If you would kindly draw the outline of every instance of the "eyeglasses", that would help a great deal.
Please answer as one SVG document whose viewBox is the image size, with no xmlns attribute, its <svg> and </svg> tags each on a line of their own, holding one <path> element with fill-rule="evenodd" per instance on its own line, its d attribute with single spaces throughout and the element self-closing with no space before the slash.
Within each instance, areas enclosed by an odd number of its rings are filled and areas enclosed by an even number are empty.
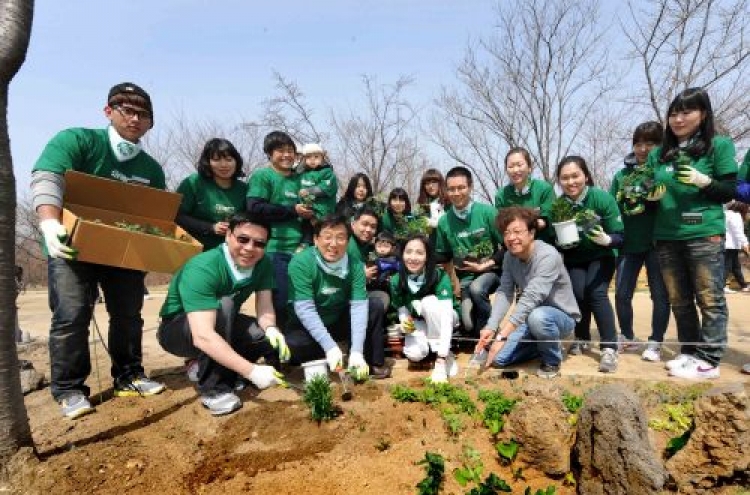
<svg viewBox="0 0 750 495">
<path fill-rule="evenodd" d="M 120 105 L 112 107 L 116 110 L 125 118 L 129 120 L 134 118 L 137 116 L 139 121 L 151 121 L 152 117 L 150 112 L 146 110 L 139 110 L 129 107 L 127 107 Z"/>
<path fill-rule="evenodd" d="M 250 248 L 264 249 L 267 244 L 267 240 L 256 239 L 243 235 L 236 235 L 232 233 L 238 243 L 244 246 L 249 244 Z"/>
<path fill-rule="evenodd" d="M 518 230 L 507 231 L 503 232 L 503 234 L 504 238 L 519 237 L 529 232 L 527 229 L 523 230 L 518 229 Z"/>
</svg>

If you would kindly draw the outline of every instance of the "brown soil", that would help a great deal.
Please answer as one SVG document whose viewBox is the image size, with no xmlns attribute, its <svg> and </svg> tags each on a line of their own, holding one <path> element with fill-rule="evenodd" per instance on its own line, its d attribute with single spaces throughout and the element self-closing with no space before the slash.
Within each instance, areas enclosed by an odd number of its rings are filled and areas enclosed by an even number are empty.
<svg viewBox="0 0 750 495">
<path fill-rule="evenodd" d="M 16 478 L 9 487 L 0 485 L 0 490 L 13 493 L 184 494 L 272 493 L 277 494 L 350 494 L 417 493 L 415 486 L 424 476 L 424 467 L 416 464 L 427 451 L 441 453 L 447 461 L 443 493 L 466 493 L 471 487 L 460 487 L 451 474 L 461 463 L 461 452 L 467 444 L 481 452 L 485 475 L 493 471 L 512 485 L 515 493 L 556 485 L 558 494 L 573 494 L 576 490 L 527 467 L 523 473 L 525 480 L 514 480 L 512 468 L 501 465 L 491 437 L 479 421 L 464 418 L 465 429 L 455 437 L 448 433 L 438 410 L 424 404 L 399 404 L 390 397 L 389 388 L 397 382 L 420 388 L 429 371 L 408 371 L 405 360 L 397 360 L 393 379 L 356 385 L 352 402 L 337 402 L 343 413 L 334 420 L 319 424 L 310 420 L 308 410 L 296 389 L 246 390 L 240 393 L 245 407 L 229 417 L 213 418 L 205 411 L 184 374 L 180 360 L 163 352 L 155 342 L 156 313 L 164 297 L 160 293 L 145 306 L 144 362 L 150 375 L 167 383 L 170 390 L 151 398 L 112 398 L 106 353 L 98 343 L 91 352 L 95 366 L 89 381 L 97 412 L 75 421 L 64 420 L 46 388 L 28 395 L 25 400 L 40 461 L 30 476 Z M 638 390 L 650 415 L 656 412 L 667 396 L 693 392 L 674 380 L 666 380 L 662 365 L 641 362 L 638 355 L 623 355 L 617 375 L 610 377 L 596 373 L 597 351 L 565 361 L 562 377 L 555 380 L 559 389 L 581 394 L 604 382 L 626 380 Z M 22 347 L 20 357 L 31 360 L 37 369 L 48 374 L 46 335 L 49 319 L 45 293 L 29 293 L 21 297 L 21 326 L 36 338 L 36 343 Z M 546 383 L 532 375 L 536 364 L 520 368 L 520 378 L 509 381 L 493 370 L 478 377 L 464 366 L 454 382 L 475 393 L 477 388 L 499 389 L 511 397 L 522 397 L 524 388 Z M 738 304 L 729 327 L 737 344 L 722 367 L 722 382 L 749 382 L 736 368 L 750 359 L 750 342 L 738 323 L 750 315 L 748 304 Z M 660 432 L 652 432 L 654 448 L 662 452 L 670 435 Z M 299 369 L 288 373 L 289 381 L 298 385 L 303 380 Z M 649 309 L 647 295 L 638 294 L 637 304 Z M 98 324 L 106 326 L 106 314 L 97 307 Z M 640 328 L 650 312 L 635 312 Z M 735 487 L 720 493 L 743 493 Z M 741 302 L 749 296 L 729 296 Z M 461 354 L 460 363 L 465 363 L 469 355 Z"/>
</svg>

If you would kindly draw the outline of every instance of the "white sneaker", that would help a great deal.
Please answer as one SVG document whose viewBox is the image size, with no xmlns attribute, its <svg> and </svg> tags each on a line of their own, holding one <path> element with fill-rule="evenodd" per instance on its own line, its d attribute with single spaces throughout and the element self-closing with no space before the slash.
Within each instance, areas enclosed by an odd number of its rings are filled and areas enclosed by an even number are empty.
<svg viewBox="0 0 750 495">
<path fill-rule="evenodd" d="M 430 378 L 433 383 L 448 383 L 447 366 L 442 363 L 439 364 L 436 362 Z"/>
<path fill-rule="evenodd" d="M 670 370 L 675 369 L 684 366 L 693 356 L 686 354 L 678 354 L 674 359 L 668 360 L 665 364 L 665 369 Z"/>
<path fill-rule="evenodd" d="M 646 361 L 655 362 L 661 361 L 661 346 L 659 342 L 649 341 L 646 348 L 642 354 L 642 359 Z"/>
<path fill-rule="evenodd" d="M 219 416 L 229 414 L 241 408 L 242 404 L 241 400 L 234 394 L 230 392 L 225 392 L 223 393 L 210 393 L 201 395 L 201 402 L 210 412 L 213 416 Z"/>
<path fill-rule="evenodd" d="M 691 357 L 683 366 L 671 369 L 669 372 L 670 375 L 675 377 L 689 379 L 712 379 L 719 378 L 720 375 L 719 366 L 713 366 L 701 359 L 693 357 Z"/>
</svg>

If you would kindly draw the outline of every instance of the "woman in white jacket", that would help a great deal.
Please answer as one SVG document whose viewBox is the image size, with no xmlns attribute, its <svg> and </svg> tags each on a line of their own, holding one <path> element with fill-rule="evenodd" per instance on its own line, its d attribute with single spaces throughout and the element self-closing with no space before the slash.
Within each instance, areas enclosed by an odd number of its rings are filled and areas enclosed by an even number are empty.
<svg viewBox="0 0 750 495">
<path fill-rule="evenodd" d="M 739 257 L 740 249 L 750 255 L 750 247 L 744 231 L 744 222 L 748 209 L 748 205 L 737 201 L 733 201 L 727 204 L 725 214 L 726 229 L 725 254 L 725 278 L 728 282 L 729 274 L 733 274 L 742 291 L 745 292 L 750 292 L 750 288 L 744 278 Z M 727 285 L 724 292 L 731 293 L 736 292 Z"/>
</svg>

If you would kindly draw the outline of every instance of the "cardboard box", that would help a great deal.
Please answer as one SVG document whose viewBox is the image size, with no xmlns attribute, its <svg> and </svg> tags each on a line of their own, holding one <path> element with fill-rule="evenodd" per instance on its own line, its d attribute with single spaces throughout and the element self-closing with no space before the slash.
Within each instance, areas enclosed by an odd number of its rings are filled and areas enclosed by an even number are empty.
<svg viewBox="0 0 750 495">
<path fill-rule="evenodd" d="M 93 263 L 152 272 L 173 273 L 183 265 L 188 259 L 202 251 L 202 245 L 174 223 L 182 195 L 152 188 L 94 176 L 69 170 L 65 175 L 65 189 L 62 222 L 70 234 L 70 245 L 78 250 L 77 260 Z M 173 238 L 126 230 L 115 226 L 117 222 L 156 227 Z"/>
</svg>

